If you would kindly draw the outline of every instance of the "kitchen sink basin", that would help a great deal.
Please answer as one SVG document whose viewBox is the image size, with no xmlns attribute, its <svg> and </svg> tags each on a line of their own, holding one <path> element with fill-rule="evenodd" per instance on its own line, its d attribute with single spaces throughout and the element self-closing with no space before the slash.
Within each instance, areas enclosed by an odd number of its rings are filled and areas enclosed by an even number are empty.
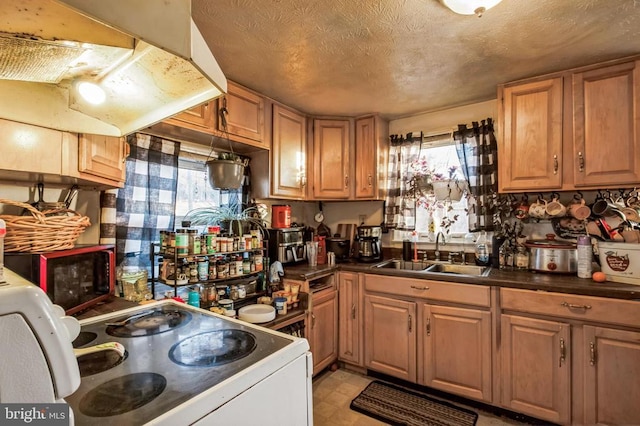
<svg viewBox="0 0 640 426">
<path fill-rule="evenodd" d="M 372 268 L 403 270 L 408 271 L 417 271 L 435 274 L 474 276 L 483 277 L 488 275 L 490 268 L 485 266 L 446 263 L 441 261 L 406 261 L 398 259 L 390 259 L 372 266 Z"/>
<path fill-rule="evenodd" d="M 425 269 L 425 272 L 439 273 L 446 274 L 452 274 L 472 276 L 486 276 L 489 272 L 490 268 L 485 266 L 455 264 L 435 263 Z"/>
<path fill-rule="evenodd" d="M 380 263 L 373 266 L 373 268 L 392 269 L 404 270 L 415 271 L 420 271 L 424 270 L 429 267 L 430 263 L 421 261 L 408 261 L 397 259 L 391 259 Z"/>
</svg>

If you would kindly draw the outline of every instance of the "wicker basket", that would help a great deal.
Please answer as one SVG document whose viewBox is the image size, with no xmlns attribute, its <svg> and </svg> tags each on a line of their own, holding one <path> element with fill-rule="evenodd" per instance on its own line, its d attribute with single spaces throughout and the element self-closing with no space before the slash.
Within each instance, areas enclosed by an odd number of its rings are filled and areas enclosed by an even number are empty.
<svg viewBox="0 0 640 426">
<path fill-rule="evenodd" d="M 90 224 L 89 218 L 74 211 L 66 209 L 50 210 L 41 212 L 29 204 L 0 198 L 0 203 L 25 209 L 31 215 L 0 215 L 0 219 L 6 222 L 7 231 L 4 242 L 6 252 L 25 252 L 34 253 L 61 250 L 73 248 L 78 237 Z"/>
</svg>

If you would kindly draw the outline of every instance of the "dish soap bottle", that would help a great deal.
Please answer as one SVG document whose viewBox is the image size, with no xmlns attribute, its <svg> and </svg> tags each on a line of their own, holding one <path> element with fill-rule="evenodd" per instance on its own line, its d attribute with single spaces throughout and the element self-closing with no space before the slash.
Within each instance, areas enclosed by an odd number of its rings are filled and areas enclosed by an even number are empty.
<svg viewBox="0 0 640 426">
<path fill-rule="evenodd" d="M 488 266 L 490 258 L 489 253 L 488 243 L 486 231 L 482 230 L 476 241 L 475 254 L 475 261 L 477 265 L 482 266 Z"/>
</svg>

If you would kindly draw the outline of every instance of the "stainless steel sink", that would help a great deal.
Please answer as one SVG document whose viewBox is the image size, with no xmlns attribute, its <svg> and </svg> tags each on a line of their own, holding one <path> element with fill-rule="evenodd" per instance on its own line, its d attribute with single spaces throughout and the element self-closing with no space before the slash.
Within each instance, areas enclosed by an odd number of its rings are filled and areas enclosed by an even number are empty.
<svg viewBox="0 0 640 426">
<path fill-rule="evenodd" d="M 439 263 L 435 263 L 426 268 L 425 271 L 426 272 L 445 274 L 453 274 L 471 276 L 485 276 L 489 274 L 490 268 L 486 266 L 469 265 L 457 264 Z"/>
<path fill-rule="evenodd" d="M 391 269 L 405 270 L 414 271 L 422 271 L 429 267 L 430 263 L 421 261 L 406 261 L 399 259 L 390 259 L 372 266 L 372 268 Z"/>
</svg>

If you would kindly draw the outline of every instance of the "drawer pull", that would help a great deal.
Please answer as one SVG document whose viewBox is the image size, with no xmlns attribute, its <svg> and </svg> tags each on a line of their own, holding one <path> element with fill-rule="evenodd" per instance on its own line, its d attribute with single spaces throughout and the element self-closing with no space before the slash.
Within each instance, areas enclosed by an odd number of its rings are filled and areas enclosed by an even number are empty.
<svg viewBox="0 0 640 426">
<path fill-rule="evenodd" d="M 571 309 L 582 309 L 587 310 L 592 308 L 592 306 L 590 305 L 584 305 L 572 304 L 567 302 L 563 302 L 562 301 L 561 306 L 570 308 Z"/>
<path fill-rule="evenodd" d="M 559 367 L 562 367 L 563 362 L 565 362 L 566 351 L 564 339 L 562 338 L 560 338 L 560 352 Z"/>
<path fill-rule="evenodd" d="M 422 287 L 411 285 L 412 290 L 413 289 L 422 290 L 427 290 L 430 288 L 427 286 L 422 286 Z"/>
</svg>

